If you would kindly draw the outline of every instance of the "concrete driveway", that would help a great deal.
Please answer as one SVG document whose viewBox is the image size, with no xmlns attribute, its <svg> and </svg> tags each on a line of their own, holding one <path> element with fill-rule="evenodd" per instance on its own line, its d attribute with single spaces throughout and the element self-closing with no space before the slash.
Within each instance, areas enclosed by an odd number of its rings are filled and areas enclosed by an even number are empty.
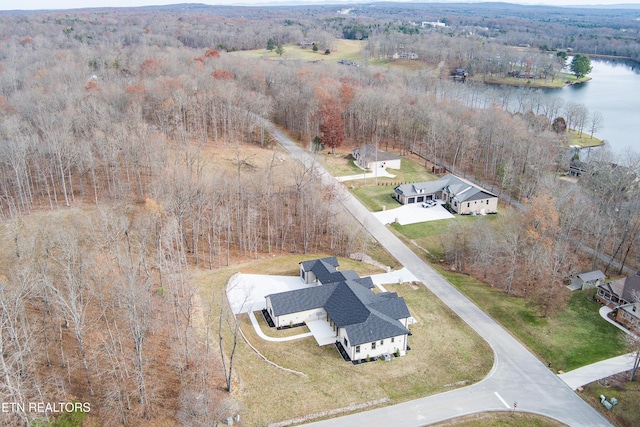
<svg viewBox="0 0 640 427">
<path fill-rule="evenodd" d="M 227 295 L 234 314 L 244 313 L 263 310 L 266 306 L 265 296 L 271 294 L 315 286 L 306 284 L 297 276 L 277 276 L 236 273 L 229 281 L 227 285 Z"/>
<path fill-rule="evenodd" d="M 421 207 L 421 203 L 415 203 L 413 204 L 404 205 L 396 208 L 373 213 L 373 214 L 382 224 L 389 224 L 397 221 L 399 224 L 404 225 L 442 219 L 450 219 L 455 217 L 441 205 L 438 205 L 428 208 Z"/>
<path fill-rule="evenodd" d="M 543 415 L 570 426 L 612 426 L 608 420 L 583 400 L 556 375 L 508 332 L 463 295 L 421 259 L 387 228 L 377 220 L 368 221 L 372 214 L 344 188 L 337 187 L 342 206 L 367 228 L 371 235 L 423 283 L 432 292 L 455 312 L 464 321 L 488 342 L 494 353 L 494 366 L 486 378 L 476 384 L 425 398 L 310 424 L 319 427 L 364 426 L 368 427 L 398 425 L 409 427 L 417 427 L 479 412 L 512 410 L 512 405 L 517 402 L 518 410 Z M 316 166 L 321 172 L 320 178 L 328 185 L 335 185 L 335 179 L 329 174 L 307 153 L 268 121 L 262 121 L 270 133 L 295 157 L 308 167 Z"/>
</svg>

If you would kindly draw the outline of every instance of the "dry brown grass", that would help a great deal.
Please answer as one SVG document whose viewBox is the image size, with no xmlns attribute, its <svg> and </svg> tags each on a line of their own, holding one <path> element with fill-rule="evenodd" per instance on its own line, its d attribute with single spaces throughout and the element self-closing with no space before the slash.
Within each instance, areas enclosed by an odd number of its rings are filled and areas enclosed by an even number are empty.
<svg viewBox="0 0 640 427">
<path fill-rule="evenodd" d="M 248 340 L 269 360 L 283 367 L 305 373 L 304 377 L 295 375 L 267 364 L 243 342 L 238 347 L 235 372 L 238 386 L 233 396 L 241 401 L 244 422 L 248 425 L 262 425 L 388 397 L 391 404 L 452 389 L 449 384 L 461 382 L 473 383 L 484 377 L 492 365 L 491 357 L 478 358 L 479 354 L 492 355 L 491 351 L 483 341 L 423 286 L 405 284 L 385 286 L 389 292 L 397 292 L 404 297 L 412 314 L 419 322 L 411 327 L 412 335 L 409 341 L 411 348 L 406 357 L 387 362 L 374 362 L 357 366 L 344 362 L 333 346 L 319 347 L 312 337 L 285 343 L 266 342 L 258 337 L 246 316 L 239 316 L 242 329 Z M 236 272 L 271 274 L 298 274 L 298 261 L 315 258 L 315 255 L 279 257 L 215 271 L 196 270 L 191 279 L 200 287 L 205 301 L 214 296 L 212 312 L 218 314 L 223 290 L 229 277 Z M 341 270 L 353 268 L 362 275 L 380 271 L 376 268 L 341 258 Z M 212 327 L 217 328 L 214 317 Z"/>
</svg>

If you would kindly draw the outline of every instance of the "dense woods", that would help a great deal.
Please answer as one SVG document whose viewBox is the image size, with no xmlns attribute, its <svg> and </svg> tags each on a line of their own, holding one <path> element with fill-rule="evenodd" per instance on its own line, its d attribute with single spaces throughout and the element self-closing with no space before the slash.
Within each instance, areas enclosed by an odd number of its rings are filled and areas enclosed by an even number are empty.
<svg viewBox="0 0 640 427">
<path fill-rule="evenodd" d="M 142 424 L 151 419 L 170 424 L 204 425 L 228 415 L 235 406 L 208 329 L 194 326 L 197 308 L 206 306 L 189 280 L 192 268 L 216 269 L 236 261 L 277 253 L 325 251 L 345 255 L 362 248 L 366 239 L 351 219 L 335 216 L 336 196 L 321 184 L 316 171 L 293 162 L 277 149 L 255 116 L 271 119 L 308 147 L 317 139 L 329 149 L 370 143 L 401 154 L 421 153 L 426 168 L 438 163 L 478 178 L 525 206 L 497 226 L 476 230 L 451 230 L 455 238 L 443 242 L 449 262 L 458 269 L 482 271 L 482 278 L 508 292 L 533 298 L 547 316 L 558 311 L 560 284 L 576 259 L 576 245 L 584 244 L 638 266 L 637 158 L 615 159 L 603 151 L 599 169 L 576 186 L 559 183 L 549 177 L 568 165 L 565 135 L 550 125 L 560 117 L 567 127 L 582 130 L 596 125 L 597 115 L 581 106 L 541 98 L 535 90 L 523 90 L 513 99 L 473 83 L 459 84 L 448 78 L 451 69 L 467 66 L 476 73 L 506 72 L 517 65 L 545 71 L 550 78 L 560 70 L 558 59 L 538 49 L 522 52 L 507 45 L 524 44 L 561 48 L 638 57 L 638 23 L 628 22 L 623 38 L 611 24 L 607 36 L 596 37 L 591 26 L 576 36 L 574 24 L 549 23 L 553 31 L 524 32 L 536 19 L 467 16 L 456 6 L 420 11 L 425 21 L 446 18 L 447 28 L 414 29 L 405 15 L 417 13 L 413 6 L 386 14 L 386 6 L 375 10 L 364 7 L 345 17 L 326 7 L 280 8 L 182 7 L 0 14 L 0 219 L 3 229 L 0 283 L 2 371 L 1 399 L 12 402 L 79 400 L 93 402 L 96 416 L 107 424 Z M 233 51 L 263 48 L 271 38 L 277 46 L 312 40 L 321 51 L 335 48 L 337 38 L 366 39 L 363 55 L 374 61 L 404 49 L 418 53 L 422 66 L 418 69 L 260 60 L 235 55 Z M 38 415 L 17 411 L 9 423 L 28 424 Z M 211 149 L 223 152 L 231 168 L 211 160 Z M 257 167 L 256 151 L 267 152 L 269 160 Z M 611 161 L 626 167 L 612 171 Z"/>
</svg>

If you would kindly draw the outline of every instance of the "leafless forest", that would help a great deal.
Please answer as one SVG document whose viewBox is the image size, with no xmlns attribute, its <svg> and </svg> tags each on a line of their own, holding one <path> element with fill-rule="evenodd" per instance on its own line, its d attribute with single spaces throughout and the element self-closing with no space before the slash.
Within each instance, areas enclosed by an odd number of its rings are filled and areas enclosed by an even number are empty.
<svg viewBox="0 0 640 427">
<path fill-rule="evenodd" d="M 214 269 L 267 254 L 318 252 L 347 254 L 363 247 L 362 233 L 349 219 L 334 216 L 335 195 L 320 184 L 315 171 L 289 163 L 283 168 L 281 154 L 253 117 L 262 116 L 275 122 L 308 147 L 317 136 L 325 146 L 371 143 L 401 154 L 423 149 L 431 158 L 464 171 L 511 195 L 525 209 L 505 214 L 505 220 L 478 230 L 453 229 L 443 244 L 448 262 L 509 292 L 533 298 L 547 316 L 558 310 L 560 284 L 573 264 L 599 265 L 597 258 L 581 254 L 576 246 L 583 243 L 628 265 L 638 266 L 639 229 L 636 175 L 639 159 L 633 154 L 618 159 L 604 149 L 599 169 L 574 186 L 555 179 L 568 165 L 565 135 L 552 130 L 551 123 L 560 116 L 574 129 L 597 127 L 597 115 L 581 106 L 546 100 L 529 90 L 509 100 L 476 85 L 455 83 L 447 77 L 454 68 L 474 66 L 477 72 L 500 72 L 519 63 L 543 70 L 553 79 L 559 65 L 542 50 L 513 50 L 512 43 L 564 48 L 572 34 L 568 26 L 558 39 L 532 32 L 531 39 L 505 25 L 517 18 L 500 21 L 498 27 L 442 9 L 420 11 L 425 21 L 448 18 L 449 28 L 408 32 L 407 12 L 369 14 L 354 18 L 338 16 L 328 7 L 269 8 L 182 7 L 0 14 L 0 304 L 1 394 L 3 402 L 78 401 L 93 403 L 92 417 L 106 425 L 208 425 L 233 409 L 229 378 L 212 343 L 215 332 L 198 322 L 198 307 L 206 307 L 189 278 L 192 268 Z M 364 55 L 374 61 L 402 47 L 420 52 L 420 67 L 353 67 L 297 61 L 273 61 L 236 56 L 232 51 L 264 48 L 269 38 L 286 45 L 313 39 L 322 50 L 333 49 L 339 37 L 366 38 Z M 602 39 L 599 49 L 622 43 L 618 54 L 638 58 L 638 23 L 634 37 Z M 2 423 L 28 426 L 38 414 L 19 411 L 3 415 Z M 210 150 L 224 151 L 234 167 L 224 167 L 211 161 Z M 251 150 L 269 151 L 270 160 L 256 168 Z M 497 55 L 506 62 L 500 65 L 487 59 Z M 611 169 L 612 160 L 623 167 Z"/>
</svg>

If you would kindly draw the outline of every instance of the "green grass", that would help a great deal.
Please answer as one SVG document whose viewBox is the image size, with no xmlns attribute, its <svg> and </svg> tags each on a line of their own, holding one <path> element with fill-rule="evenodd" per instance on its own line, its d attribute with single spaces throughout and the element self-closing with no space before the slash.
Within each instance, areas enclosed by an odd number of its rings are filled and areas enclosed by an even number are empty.
<svg viewBox="0 0 640 427">
<path fill-rule="evenodd" d="M 437 268 L 443 276 L 472 300 L 482 309 L 512 333 L 543 361 L 552 363 L 553 370 L 569 371 L 583 366 L 626 353 L 624 333 L 601 318 L 598 312 L 600 305 L 589 298 L 593 295 L 593 290 L 574 292 L 568 302 L 565 311 L 556 317 L 543 318 L 524 298 L 512 297 L 499 290 L 491 288 L 470 276 L 456 273 Z"/>
<path fill-rule="evenodd" d="M 637 377 L 634 382 L 623 382 L 625 383 L 614 382 L 611 384 L 605 384 L 605 382 L 595 382 L 587 386 L 582 394 L 583 398 L 606 417 L 614 425 L 628 427 L 640 425 L 640 405 L 637 404 L 640 400 L 640 381 Z M 608 411 L 600 402 L 599 395 L 604 395 L 609 401 L 613 396 L 618 400 L 618 404 Z"/>
<path fill-rule="evenodd" d="M 530 79 L 510 77 L 492 76 L 479 76 L 478 79 L 487 84 L 495 84 L 512 86 L 523 87 L 523 86 L 535 88 L 561 88 L 566 86 L 569 84 L 574 84 L 584 82 L 590 80 L 589 76 L 578 80 L 573 74 L 563 73 L 559 73 L 554 80 L 544 79 Z"/>
<path fill-rule="evenodd" d="M 569 130 L 568 133 L 570 146 L 578 146 L 584 148 L 591 147 L 595 147 L 604 145 L 603 141 L 595 137 L 591 137 L 590 134 L 583 132 L 581 136 L 578 131 L 573 130 Z"/>
<path fill-rule="evenodd" d="M 400 170 L 391 169 L 387 169 L 387 172 L 395 176 L 395 178 L 382 177 L 374 178 L 368 178 L 365 180 L 350 181 L 345 184 L 350 187 L 353 194 L 371 211 L 381 211 L 383 206 L 387 209 L 395 208 L 400 206 L 398 202 L 393 199 L 392 195 L 396 186 L 405 183 L 435 180 L 436 178 L 425 169 L 423 165 L 411 158 L 403 157 Z"/>
<path fill-rule="evenodd" d="M 351 190 L 351 191 L 361 203 L 365 205 L 372 212 L 381 211 L 383 206 L 387 209 L 392 209 L 400 206 L 400 204 L 392 198 L 392 196 L 394 190 L 394 186 L 389 185 L 367 186 L 357 187 Z"/>
</svg>

